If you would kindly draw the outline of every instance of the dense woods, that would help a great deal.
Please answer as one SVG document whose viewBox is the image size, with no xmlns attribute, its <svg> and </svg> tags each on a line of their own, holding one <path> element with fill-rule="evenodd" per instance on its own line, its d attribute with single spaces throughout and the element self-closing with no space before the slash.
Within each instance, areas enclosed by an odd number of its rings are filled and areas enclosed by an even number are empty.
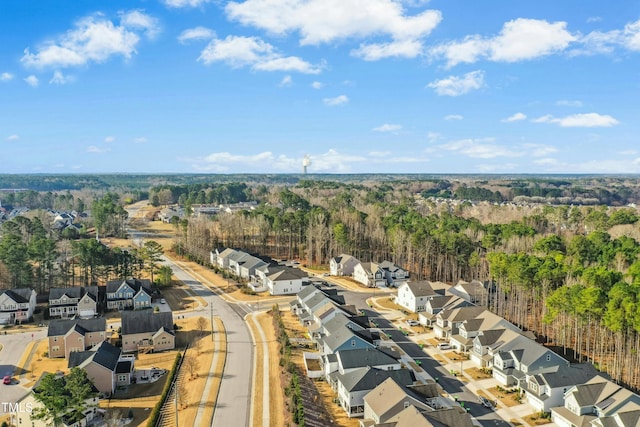
<svg viewBox="0 0 640 427">
<path fill-rule="evenodd" d="M 294 176 L 254 177 L 239 182 L 222 175 L 207 182 L 198 175 L 193 181 L 183 177 L 174 183 L 155 181 L 147 189 L 151 203 L 160 209 L 166 205 L 225 204 L 254 200 L 259 202 L 256 208 L 208 216 L 190 216 L 174 221 L 177 236 L 174 247 L 177 252 L 206 264 L 211 250 L 217 247 L 234 247 L 276 258 L 296 258 L 310 266 L 327 265 L 330 258 L 341 253 L 350 253 L 362 261 L 391 261 L 410 270 L 412 278 L 453 282 L 476 279 L 487 282 L 492 292 L 488 302 L 489 309 L 527 330 L 535 332 L 539 339 L 570 359 L 591 362 L 618 381 L 640 389 L 640 243 L 637 203 L 640 199 L 638 181 L 632 178 L 583 177 L 579 178 L 500 178 L 446 177 L 411 179 L 333 176 L 329 179 L 299 179 Z M 154 262 L 153 247 L 130 252 L 111 250 L 92 239 L 69 241 L 49 231 L 40 217 L 18 218 L 4 223 L 0 230 L 0 284 L 4 286 L 33 286 L 42 291 L 53 285 L 77 285 L 140 272 Z M 93 209 L 90 224 L 106 235 L 122 235 L 126 218 L 122 205 L 131 200 L 133 192 L 131 188 L 95 193 L 92 199 L 82 199 L 85 207 Z M 48 198 L 68 206 L 80 203 L 66 191 L 51 194 L 36 192 L 32 199 Z"/>
</svg>

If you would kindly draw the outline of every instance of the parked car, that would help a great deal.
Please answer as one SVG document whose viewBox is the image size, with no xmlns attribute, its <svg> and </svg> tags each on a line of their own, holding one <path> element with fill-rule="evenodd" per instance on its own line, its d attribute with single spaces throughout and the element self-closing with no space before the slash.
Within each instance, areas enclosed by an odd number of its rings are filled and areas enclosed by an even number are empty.
<svg viewBox="0 0 640 427">
<path fill-rule="evenodd" d="M 409 326 L 418 326 L 420 324 L 417 320 L 411 319 L 407 319 L 406 322 Z"/>
<path fill-rule="evenodd" d="M 162 304 L 166 304 L 166 300 L 164 298 L 160 300 L 161 305 Z"/>
<path fill-rule="evenodd" d="M 437 345 L 438 349 L 442 350 L 446 350 L 451 348 L 450 344 L 448 343 L 440 343 Z"/>
<path fill-rule="evenodd" d="M 480 396 L 479 397 L 478 399 L 481 404 L 486 407 L 492 409 L 495 407 L 495 403 L 492 401 L 484 397 Z"/>
<path fill-rule="evenodd" d="M 6 385 L 10 385 L 12 383 L 12 379 L 11 376 L 7 375 L 6 374 L 3 378 L 3 384 Z"/>
</svg>

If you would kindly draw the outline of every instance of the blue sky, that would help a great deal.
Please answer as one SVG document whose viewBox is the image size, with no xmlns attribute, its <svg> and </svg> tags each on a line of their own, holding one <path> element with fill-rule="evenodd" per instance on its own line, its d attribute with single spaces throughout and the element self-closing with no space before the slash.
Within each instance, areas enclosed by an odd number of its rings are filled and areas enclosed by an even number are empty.
<svg viewBox="0 0 640 427">
<path fill-rule="evenodd" d="M 0 173 L 300 173 L 305 155 L 310 157 L 309 173 L 640 173 L 640 1 L 553 0 L 489 1 L 457 0 L 216 0 L 76 1 L 4 0 L 0 7 Z"/>
</svg>

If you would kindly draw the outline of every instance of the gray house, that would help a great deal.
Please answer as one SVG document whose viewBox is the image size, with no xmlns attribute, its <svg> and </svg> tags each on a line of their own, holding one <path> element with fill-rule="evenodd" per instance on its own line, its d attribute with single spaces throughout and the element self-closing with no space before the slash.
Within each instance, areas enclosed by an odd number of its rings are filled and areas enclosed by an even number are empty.
<svg viewBox="0 0 640 427">
<path fill-rule="evenodd" d="M 107 282 L 107 309 L 111 310 L 138 309 L 150 308 L 152 299 L 151 281 L 147 279 L 142 279 L 130 278 L 125 280 L 114 280 Z"/>
</svg>

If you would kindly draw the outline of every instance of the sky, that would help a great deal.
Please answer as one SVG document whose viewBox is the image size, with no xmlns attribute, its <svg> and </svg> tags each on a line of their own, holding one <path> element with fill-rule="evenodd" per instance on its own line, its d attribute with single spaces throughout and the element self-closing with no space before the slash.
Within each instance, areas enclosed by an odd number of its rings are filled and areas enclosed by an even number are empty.
<svg viewBox="0 0 640 427">
<path fill-rule="evenodd" d="M 307 155 L 309 173 L 544 173 L 640 173 L 640 2 L 585 0 L 158 0 L 3 0 L 0 4 L 0 173 L 301 173 Z"/>
</svg>

